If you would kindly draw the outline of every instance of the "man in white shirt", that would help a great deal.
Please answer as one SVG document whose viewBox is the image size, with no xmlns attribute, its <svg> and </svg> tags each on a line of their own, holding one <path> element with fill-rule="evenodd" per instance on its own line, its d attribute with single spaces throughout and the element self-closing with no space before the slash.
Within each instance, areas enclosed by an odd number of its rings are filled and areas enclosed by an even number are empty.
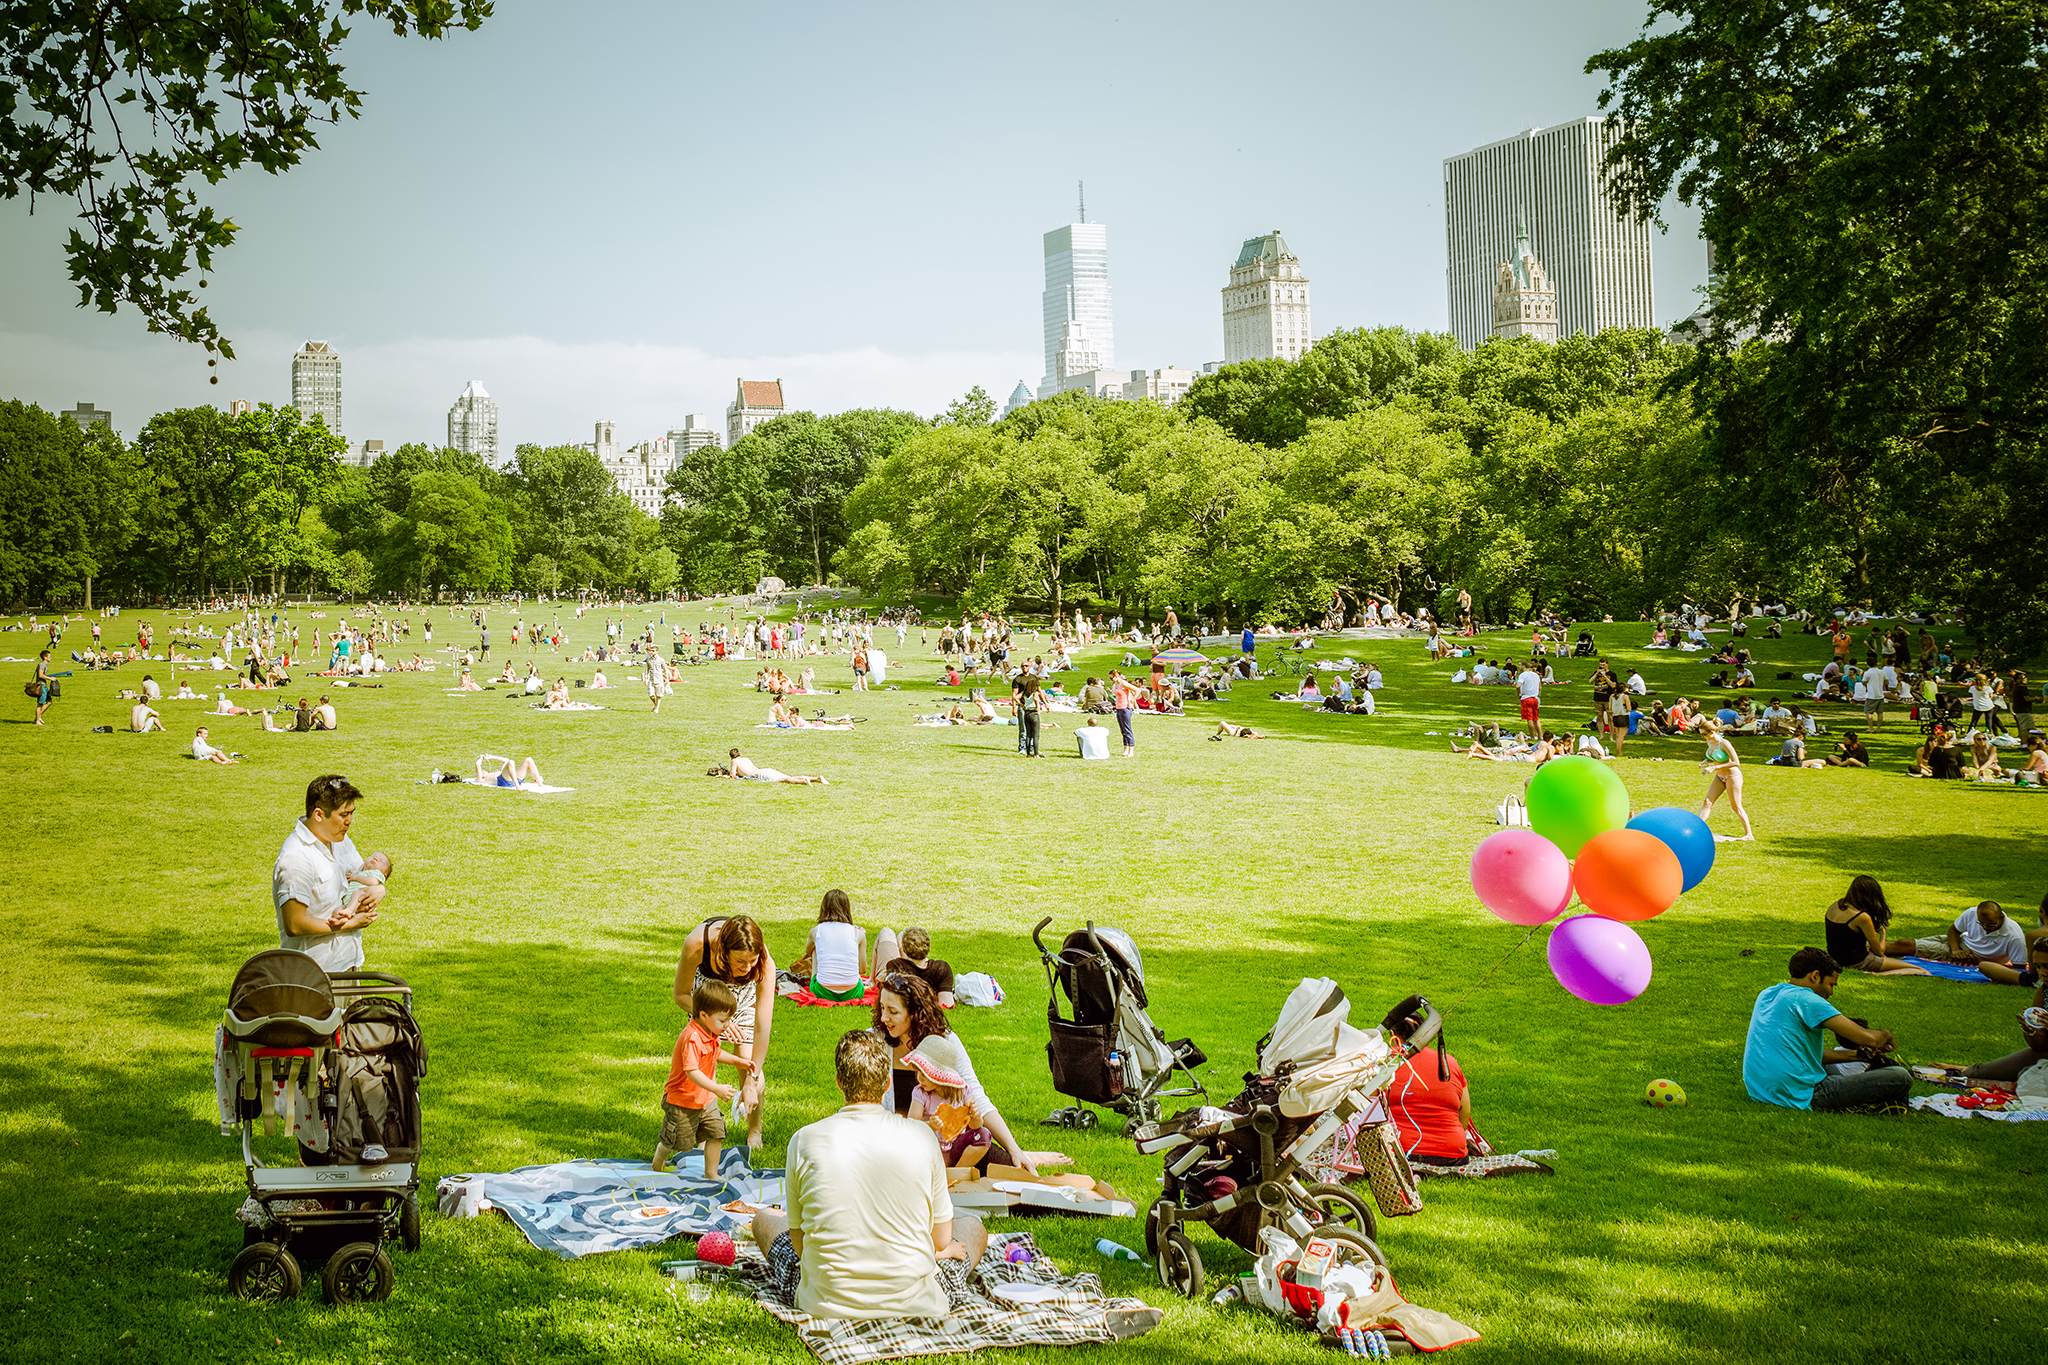
<svg viewBox="0 0 2048 1365">
<path fill-rule="evenodd" d="M 1539 741 L 1542 735 L 1539 716 L 1540 710 L 1541 677 L 1533 662 L 1524 662 L 1516 678 L 1521 718 L 1527 728 L 1533 742 Z"/>
<path fill-rule="evenodd" d="M 1625 686 L 1627 691 L 1636 696 L 1647 696 L 1647 682 L 1637 669 L 1631 667 Z"/>
<path fill-rule="evenodd" d="M 383 885 L 374 886 L 351 914 L 339 913 L 350 894 L 349 875 L 361 870 L 365 862 L 348 836 L 361 792 L 339 774 L 316 777 L 306 790 L 305 816 L 292 827 L 281 848 L 273 872 L 273 893 L 280 947 L 309 953 L 329 973 L 355 970 L 365 961 L 359 931 L 378 917 L 376 908 L 386 894 Z"/>
<path fill-rule="evenodd" d="M 1889 693 L 1897 688 L 1897 679 L 1889 664 L 1867 670 L 1864 676 L 1863 693 L 1866 727 L 1867 731 L 1874 732 L 1881 730 L 1883 725 L 1885 702 Z"/>
<path fill-rule="evenodd" d="M 201 762 L 211 762 L 226 765 L 231 765 L 239 762 L 239 758 L 211 745 L 208 738 L 208 729 L 202 725 L 196 731 L 191 747 L 192 757 Z"/>
<path fill-rule="evenodd" d="M 1988 900 L 1964 911 L 1947 928 L 1944 935 L 1887 943 L 1886 953 L 1976 966 L 1985 977 L 2003 984 L 2036 984 L 2027 968 L 2028 944 L 2026 930 L 1996 903 Z"/>
</svg>

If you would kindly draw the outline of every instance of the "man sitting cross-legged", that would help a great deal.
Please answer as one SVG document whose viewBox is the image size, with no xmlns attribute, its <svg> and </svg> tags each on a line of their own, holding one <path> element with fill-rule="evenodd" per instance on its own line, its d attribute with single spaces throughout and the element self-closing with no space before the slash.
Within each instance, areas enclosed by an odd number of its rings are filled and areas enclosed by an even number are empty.
<svg viewBox="0 0 2048 1365">
<path fill-rule="evenodd" d="M 864 1029 L 842 1035 L 834 1051 L 836 1082 L 847 1104 L 837 1112 L 797 1131 L 787 1143 L 786 1215 L 768 1210 L 756 1215 L 752 1230 L 757 1245 L 767 1248 L 775 1298 L 816 1318 L 944 1318 L 972 1295 L 967 1276 L 986 1248 L 987 1235 L 978 1220 L 953 1214 L 940 1148 L 929 1127 L 890 1112 L 882 1103 L 890 1084 L 893 1061 L 889 1043 L 876 1031 Z M 1105 1325 L 1119 1339 L 1140 1334 L 1159 1323 L 1159 1309 L 1110 1309 Z"/>
<path fill-rule="evenodd" d="M 1903 1103 L 1912 1078 L 1904 1068 L 1871 1062 L 1861 1073 L 1842 1074 L 1836 1067 L 1890 1050 L 1894 1042 L 1891 1031 L 1870 1029 L 1840 1014 L 1831 1002 L 1842 968 L 1822 949 L 1804 947 L 1793 954 L 1788 965 L 1789 980 L 1766 988 L 1756 1000 L 1745 1044 L 1742 1073 L 1749 1095 L 1755 1100 L 1797 1109 L 1838 1110 Z M 1849 1048 L 1823 1049 L 1822 1031 L 1832 1032 Z"/>
</svg>

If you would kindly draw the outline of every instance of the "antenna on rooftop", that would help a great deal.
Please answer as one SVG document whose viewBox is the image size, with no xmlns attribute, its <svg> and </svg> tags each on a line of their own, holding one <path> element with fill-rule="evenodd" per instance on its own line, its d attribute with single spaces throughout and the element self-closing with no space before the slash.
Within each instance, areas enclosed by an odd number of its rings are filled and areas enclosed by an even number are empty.
<svg viewBox="0 0 2048 1365">
<path fill-rule="evenodd" d="M 1085 181 L 1076 181 L 1079 192 L 1079 219 L 1080 223 L 1086 223 L 1085 200 Z"/>
</svg>

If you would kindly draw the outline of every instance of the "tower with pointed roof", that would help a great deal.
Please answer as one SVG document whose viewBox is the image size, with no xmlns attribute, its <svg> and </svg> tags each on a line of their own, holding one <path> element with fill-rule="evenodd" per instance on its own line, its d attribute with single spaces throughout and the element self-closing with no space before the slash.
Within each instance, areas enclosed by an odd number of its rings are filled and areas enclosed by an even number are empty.
<svg viewBox="0 0 2048 1365">
<path fill-rule="evenodd" d="M 1510 260 L 1497 265 L 1491 335 L 1501 337 L 1530 336 L 1542 341 L 1557 342 L 1559 335 L 1558 291 L 1532 247 L 1524 218 L 1518 209 L 1516 237 Z"/>
<path fill-rule="evenodd" d="M 786 411 L 781 380 L 767 381 L 752 381 L 738 379 L 735 400 L 727 408 L 727 449 L 737 444 L 740 439 L 763 423 L 783 415 Z"/>
<path fill-rule="evenodd" d="M 1035 397 L 1031 386 L 1027 380 L 1021 380 L 1011 393 L 1002 412 L 1002 416 L 1007 417 L 1011 413 L 1032 403 Z"/>
<path fill-rule="evenodd" d="M 1271 233 L 1245 241 L 1230 271 L 1229 283 L 1222 291 L 1225 364 L 1271 358 L 1296 360 L 1312 345 L 1309 280 L 1277 229 Z"/>
<path fill-rule="evenodd" d="M 487 463 L 496 463 L 498 451 L 498 414 L 496 405 L 479 380 L 471 380 L 449 411 L 447 421 L 447 446 L 480 457 Z"/>
</svg>

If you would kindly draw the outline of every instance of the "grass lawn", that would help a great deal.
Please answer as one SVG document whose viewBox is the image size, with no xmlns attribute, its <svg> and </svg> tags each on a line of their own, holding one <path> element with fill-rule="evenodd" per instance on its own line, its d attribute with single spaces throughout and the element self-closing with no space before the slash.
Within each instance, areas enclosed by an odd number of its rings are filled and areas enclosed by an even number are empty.
<svg viewBox="0 0 2048 1365">
<path fill-rule="evenodd" d="M 655 1267 L 687 1244 L 563 1263 L 533 1249 L 501 1218 L 427 1224 L 385 1305 L 240 1305 L 225 1293 L 243 1184 L 238 1149 L 214 1123 L 210 1041 L 235 966 L 274 941 L 269 871 L 311 775 L 338 769 L 365 790 L 355 837 L 399 864 L 385 917 L 367 933 L 371 962 L 410 978 L 431 1048 L 425 1179 L 575 1157 L 645 1157 L 658 1130 L 657 1095 L 681 1018 L 668 996 L 682 936 L 703 917 L 743 911 L 762 920 L 779 961 L 797 954 L 823 889 L 845 886 L 864 925 L 923 923 L 955 967 L 993 971 L 1009 1001 L 953 1018 L 1008 1119 L 1147 1204 L 1160 1168 L 1111 1131 L 1056 1134 L 1033 1125 L 1057 1103 L 1044 1069 L 1044 982 L 1027 930 L 1041 915 L 1121 925 L 1145 950 L 1156 1021 L 1206 1048 L 1213 1096 L 1228 1099 L 1285 994 L 1304 975 L 1336 977 L 1367 1024 L 1411 990 L 1453 1005 L 1447 1039 L 1471 1079 L 1478 1124 L 1498 1148 L 1557 1148 L 1558 1177 L 1427 1184 L 1427 1210 L 1383 1235 L 1403 1291 L 1485 1333 L 1459 1359 L 1513 1361 L 2043 1360 L 2048 1357 L 2048 1125 L 1814 1115 L 1749 1102 L 1739 1075 L 1749 1003 L 1820 930 L 1820 911 L 1860 871 L 1883 879 L 1903 932 L 1932 933 L 1967 903 L 1992 897 L 2031 921 L 2048 883 L 2048 795 L 1906 779 L 1907 723 L 1873 739 L 1874 771 L 1766 769 L 1775 741 L 1740 740 L 1757 843 L 1721 845 L 1712 877 L 1644 930 L 1657 977 L 1634 1004 L 1603 1009 L 1576 1002 L 1547 973 L 1542 938 L 1493 920 L 1470 895 L 1466 859 L 1528 769 L 1454 759 L 1439 733 L 1471 716 L 1514 717 L 1513 689 L 1456 687 L 1409 641 L 1344 643 L 1387 675 L 1377 718 L 1306 715 L 1250 686 L 1183 719 L 1141 719 L 1138 760 L 1080 763 L 1063 728 L 1035 764 L 1014 757 L 1014 729 L 912 729 L 912 709 L 932 710 L 934 666 L 902 666 L 903 691 L 821 699 L 870 718 L 850 734 L 752 730 L 767 710 L 744 663 L 695 668 L 658 717 L 625 669 L 608 711 L 548 715 L 497 692 L 448 696 L 449 670 L 336 693 L 339 733 L 267 735 L 250 719 L 215 721 L 214 739 L 250 756 L 232 769 L 181 758 L 201 703 L 163 703 L 169 735 L 90 734 L 122 724 L 142 667 L 74 678 L 40 730 L 18 690 L 0 729 L 0 829 L 18 890 L 0 900 L 0 1359 L 30 1361 L 636 1361 L 809 1359 L 790 1332 L 735 1295 L 682 1305 Z M 1046 1219 L 1031 1225 L 1058 1261 L 1169 1308 L 1163 1329 L 1114 1353 L 1130 1361 L 1310 1360 L 1312 1339 L 1252 1312 L 1170 1300 L 1145 1270 L 1098 1259 L 1098 1235 L 1141 1246 L 1139 1223 Z M 2017 1048 L 2020 989 L 1852 976 L 1837 995 L 1844 1011 L 1896 1030 L 1909 1061 L 1977 1061 Z M 765 1165 L 778 1165 L 789 1133 L 833 1106 L 829 1045 L 858 1011 L 784 1008 L 776 1015 Z M 1698 744 L 1640 739 L 1618 765 L 1638 808 L 1699 800 Z M 538 758 L 572 794 L 542 798 L 419 782 L 484 750 Z M 1667 696 L 1697 687 L 1708 666 L 1640 646 L 1645 627 L 1604 626 L 1601 643 Z M 702 776 L 736 742 L 766 765 L 832 777 L 829 789 L 718 782 Z M 1755 641 L 1764 675 L 1819 667 L 1821 640 Z M 1587 661 L 1571 660 L 1547 707 L 1588 711 Z M 1246 1255 L 1197 1229 L 1212 1281 L 1248 1266 Z M 1639 1097 L 1655 1076 L 1683 1084 L 1690 1107 L 1654 1112 Z M 1218 715 L 1266 729 L 1267 741 L 1206 743 Z M 0 655 L 33 655 L 32 636 L 0 633 Z M 818 661 L 821 681 L 849 685 L 845 657 Z M 597 614 L 571 629 L 576 647 L 602 638 Z M 1083 662 L 1099 673 L 1122 651 L 1098 647 Z M 473 637 L 439 613 L 440 643 Z M 511 620 L 493 613 L 501 658 Z"/>
</svg>

